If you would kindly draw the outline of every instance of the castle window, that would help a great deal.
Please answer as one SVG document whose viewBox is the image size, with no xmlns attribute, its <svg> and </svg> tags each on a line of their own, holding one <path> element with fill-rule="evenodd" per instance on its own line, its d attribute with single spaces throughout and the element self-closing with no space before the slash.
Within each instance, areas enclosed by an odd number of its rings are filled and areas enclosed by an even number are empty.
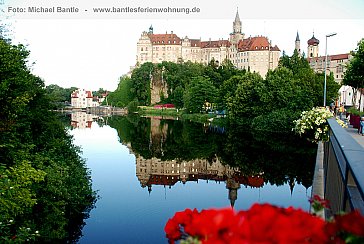
<svg viewBox="0 0 364 244">
<path fill-rule="evenodd" d="M 142 46 L 141 51 L 143 51 L 143 47 Z"/>
<path fill-rule="evenodd" d="M 145 51 L 149 50 L 147 49 L 149 48 L 145 47 Z"/>
</svg>

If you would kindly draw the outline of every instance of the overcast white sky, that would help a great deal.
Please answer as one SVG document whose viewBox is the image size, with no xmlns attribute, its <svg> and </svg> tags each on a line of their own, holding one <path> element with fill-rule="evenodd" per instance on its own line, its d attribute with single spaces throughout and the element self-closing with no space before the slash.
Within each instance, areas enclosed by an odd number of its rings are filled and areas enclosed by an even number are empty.
<svg viewBox="0 0 364 244">
<path fill-rule="evenodd" d="M 142 32 L 148 30 L 149 26 L 153 25 L 155 33 L 163 33 L 172 31 L 180 37 L 200 38 L 204 40 L 222 38 L 227 39 L 232 31 L 232 24 L 238 7 L 240 17 L 246 37 L 260 35 L 268 36 L 272 43 L 288 54 L 292 55 L 297 30 L 301 40 L 301 49 L 307 53 L 307 40 L 311 38 L 314 30 L 315 35 L 320 41 L 320 54 L 324 56 L 325 46 L 325 35 L 335 31 L 337 35 L 328 39 L 328 54 L 346 53 L 355 49 L 359 40 L 364 37 L 364 0 L 304 0 L 280 0 L 276 1 L 266 0 L 257 1 L 235 0 L 216 1 L 202 0 L 197 1 L 189 0 L 126 0 L 122 1 L 112 0 L 103 1 L 69 0 L 57 1 L 33 0 L 30 6 L 28 0 L 0 0 L 0 17 L 11 23 L 12 37 L 15 43 L 21 43 L 26 44 L 31 52 L 30 60 L 35 63 L 32 67 L 33 73 L 44 79 L 46 84 L 57 84 L 63 87 L 69 87 L 73 86 L 93 90 L 100 88 L 114 90 L 117 86 L 119 77 L 129 71 L 129 67 L 134 65 L 136 61 L 136 44 Z M 187 14 L 143 14 L 132 13 L 121 15 L 120 13 L 98 14 L 93 12 L 93 7 L 114 7 L 120 7 L 196 7 L 200 8 L 200 13 Z M 42 6 L 47 7 L 57 6 L 68 7 L 76 6 L 80 9 L 79 13 L 53 13 L 48 14 L 40 13 L 28 13 L 28 7 L 38 7 Z M 22 13 L 9 11 L 9 7 L 16 7 L 25 8 L 26 12 Z"/>
</svg>

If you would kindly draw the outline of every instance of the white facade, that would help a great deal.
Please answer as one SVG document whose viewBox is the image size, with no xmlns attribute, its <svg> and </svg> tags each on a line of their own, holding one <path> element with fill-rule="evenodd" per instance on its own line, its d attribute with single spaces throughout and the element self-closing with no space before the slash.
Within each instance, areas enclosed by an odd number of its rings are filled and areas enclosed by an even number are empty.
<svg viewBox="0 0 364 244">
<path fill-rule="evenodd" d="M 83 129 L 87 128 L 91 128 L 92 124 L 92 122 L 99 116 L 96 116 L 92 114 L 88 114 L 85 112 L 73 112 L 71 115 L 71 126 L 73 126 L 75 128 L 79 128 Z"/>
<path fill-rule="evenodd" d="M 71 106 L 74 108 L 81 108 L 94 107 L 98 106 L 98 103 L 94 103 L 93 100 L 92 92 L 91 91 L 87 91 L 84 89 L 77 89 L 79 90 L 75 90 L 71 95 Z"/>
<path fill-rule="evenodd" d="M 354 107 L 359 108 L 360 106 L 361 111 L 363 111 L 364 105 L 364 94 L 362 94 L 360 90 L 357 90 L 356 92 L 355 101 L 353 101 L 354 99 L 354 91 L 352 87 L 350 86 L 343 85 L 339 90 L 339 104 L 342 104 L 347 107 L 352 106 L 356 106 Z M 361 96 L 361 100 L 360 98 Z"/>
<path fill-rule="evenodd" d="M 137 44 L 137 54 L 136 61 L 139 65 L 146 62 L 159 63 L 164 61 L 177 62 L 180 60 L 207 64 L 214 60 L 217 64 L 221 64 L 226 59 L 230 60 L 236 68 L 249 70 L 258 73 L 264 77 L 269 69 L 277 68 L 280 55 L 280 49 L 276 46 L 272 46 L 267 37 L 261 36 L 251 37 L 244 39 L 245 34 L 241 32 L 242 25 L 237 12 L 233 25 L 233 30 L 228 41 L 223 39 L 203 41 L 199 39 L 179 38 L 174 32 L 163 34 L 154 34 L 152 26 L 148 32 L 143 32 Z"/>
</svg>

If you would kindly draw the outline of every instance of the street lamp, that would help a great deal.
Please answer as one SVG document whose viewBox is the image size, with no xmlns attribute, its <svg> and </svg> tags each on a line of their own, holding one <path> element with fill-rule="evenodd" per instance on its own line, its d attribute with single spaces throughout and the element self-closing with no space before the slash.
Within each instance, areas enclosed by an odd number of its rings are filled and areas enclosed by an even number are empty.
<svg viewBox="0 0 364 244">
<path fill-rule="evenodd" d="M 325 66 L 324 73 L 324 107 L 326 107 L 326 81 L 327 77 L 326 79 L 327 65 L 327 38 L 330 37 L 334 36 L 338 33 L 330 33 L 332 34 L 328 34 L 326 35 L 325 52 L 325 64 L 324 68 Z"/>
</svg>

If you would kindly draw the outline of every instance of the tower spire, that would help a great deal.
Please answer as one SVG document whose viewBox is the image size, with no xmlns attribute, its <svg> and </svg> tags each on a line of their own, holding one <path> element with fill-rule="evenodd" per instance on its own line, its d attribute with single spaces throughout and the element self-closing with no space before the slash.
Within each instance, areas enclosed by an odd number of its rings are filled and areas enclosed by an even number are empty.
<svg viewBox="0 0 364 244">
<path fill-rule="evenodd" d="M 297 30 L 296 40 L 294 41 L 300 41 L 298 32 Z"/>
<path fill-rule="evenodd" d="M 239 33 L 241 33 L 242 25 L 239 15 L 238 11 L 238 7 L 237 10 L 234 22 L 233 23 L 233 32 L 234 34 Z"/>
<path fill-rule="evenodd" d="M 297 50 L 298 54 L 301 55 L 300 42 L 298 31 L 297 32 L 295 43 L 295 50 Z"/>
</svg>

